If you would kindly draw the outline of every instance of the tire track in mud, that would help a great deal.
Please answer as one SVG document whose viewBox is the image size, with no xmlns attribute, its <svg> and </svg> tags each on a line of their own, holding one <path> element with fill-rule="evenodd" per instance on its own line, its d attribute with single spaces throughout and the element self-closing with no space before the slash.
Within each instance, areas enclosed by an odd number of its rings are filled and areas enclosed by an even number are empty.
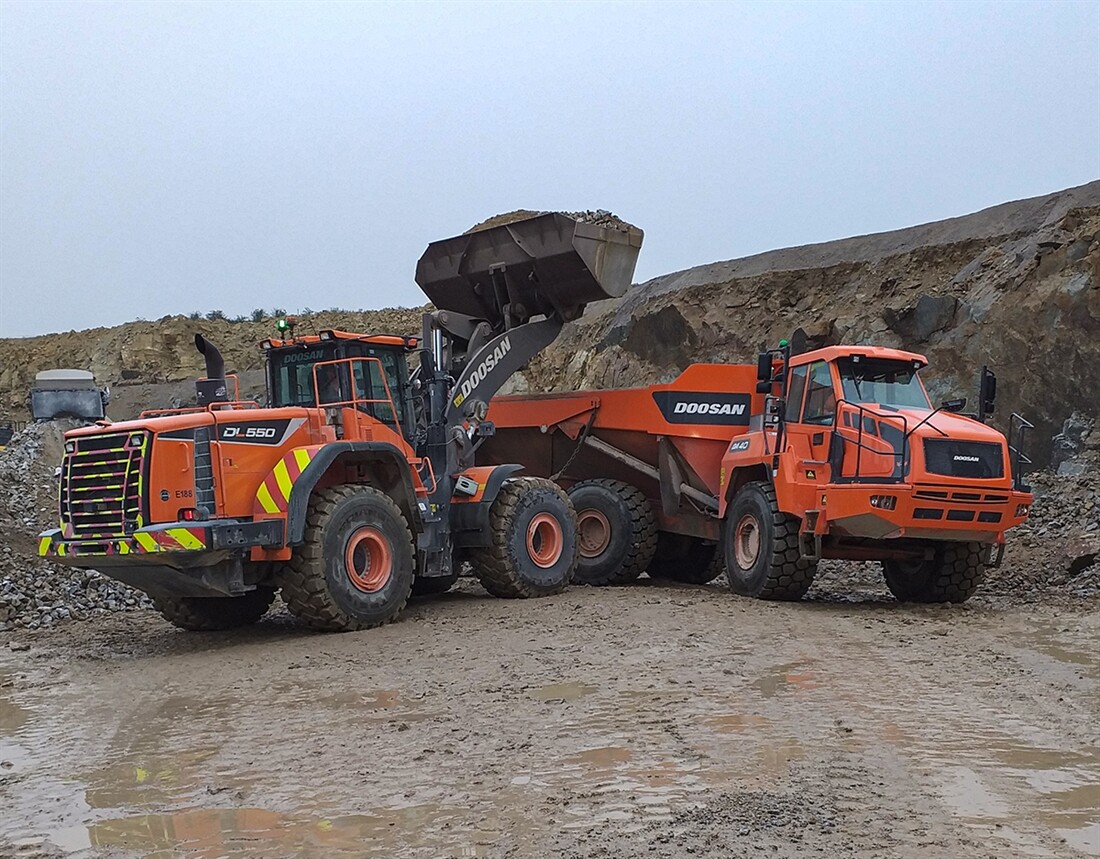
<svg viewBox="0 0 1100 859">
<path fill-rule="evenodd" d="M 574 590 L 553 599 L 519 602 L 489 600 L 465 582 L 457 594 L 412 606 L 404 622 L 361 634 L 310 636 L 280 617 L 232 635 L 179 634 L 149 615 L 111 618 L 40 635 L 28 655 L 0 652 L 0 672 L 15 678 L 0 694 L 0 757 L 13 763 L 0 777 L 0 855 L 52 842 L 75 856 L 283 856 L 643 856 L 888 856 L 1085 856 L 1091 790 L 1100 790 L 1094 711 L 1100 668 L 1094 656 L 1097 611 L 979 607 L 913 609 L 888 603 L 772 605 L 732 598 L 714 588 L 636 587 Z"/>
</svg>

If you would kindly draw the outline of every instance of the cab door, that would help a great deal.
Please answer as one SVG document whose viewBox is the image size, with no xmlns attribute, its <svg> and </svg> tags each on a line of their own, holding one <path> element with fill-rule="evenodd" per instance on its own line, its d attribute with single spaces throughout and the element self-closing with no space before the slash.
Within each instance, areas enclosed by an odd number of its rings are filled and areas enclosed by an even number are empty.
<svg viewBox="0 0 1100 859">
<path fill-rule="evenodd" d="M 792 368 L 788 391 L 786 417 L 786 431 L 790 439 L 792 447 L 802 458 L 822 462 L 829 461 L 836 411 L 836 400 L 834 382 L 831 366 L 825 360 Z"/>
</svg>

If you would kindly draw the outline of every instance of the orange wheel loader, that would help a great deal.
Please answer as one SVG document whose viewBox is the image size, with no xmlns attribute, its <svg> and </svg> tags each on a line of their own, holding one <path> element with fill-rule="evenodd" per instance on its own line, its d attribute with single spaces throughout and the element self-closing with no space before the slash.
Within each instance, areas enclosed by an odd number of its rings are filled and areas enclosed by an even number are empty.
<svg viewBox="0 0 1100 859">
<path fill-rule="evenodd" d="M 902 602 L 963 602 L 975 591 L 987 566 L 1000 563 L 1006 530 L 1026 520 L 1033 497 L 1021 481 L 1022 441 L 1030 423 L 1013 414 L 1007 438 L 985 423 L 995 400 L 995 375 L 983 367 L 977 414 L 964 417 L 965 399 L 933 406 L 918 374 L 928 361 L 920 354 L 868 346 L 837 346 L 805 352 L 805 337 L 798 331 L 790 343 L 760 354 L 757 365 L 692 364 L 672 383 L 642 388 L 498 397 L 488 413 L 496 432 L 483 449 L 483 462 L 521 462 L 530 474 L 551 478 L 567 489 L 578 516 L 578 580 L 592 584 L 625 583 L 642 574 L 695 583 L 707 583 L 725 572 L 734 593 L 767 599 L 798 600 L 808 591 L 821 558 L 881 561 L 889 590 Z"/>
<path fill-rule="evenodd" d="M 139 419 L 67 432 L 60 482 L 60 528 L 40 534 L 40 554 L 62 564 L 92 568 L 147 592 L 170 622 L 187 629 L 221 629 L 253 623 L 266 612 L 279 589 L 290 611 L 318 630 L 356 630 L 394 620 L 412 593 L 439 593 L 451 587 L 464 560 L 495 596 L 519 598 L 559 593 L 571 580 L 576 564 L 576 524 L 572 505 L 557 484 L 520 474 L 521 463 L 478 464 L 478 450 L 493 430 L 485 418 L 490 400 L 507 378 L 555 339 L 566 321 L 579 317 L 587 303 L 622 295 L 630 284 L 643 232 L 551 213 L 430 244 L 418 263 L 415 279 L 437 309 L 425 315 L 421 337 L 354 334 L 331 330 L 300 337 L 283 321 L 279 338 L 263 341 L 267 378 L 267 404 L 241 401 L 217 348 L 198 334 L 195 345 L 206 356 L 206 378 L 198 381 L 196 408 L 144 412 Z"/>
</svg>

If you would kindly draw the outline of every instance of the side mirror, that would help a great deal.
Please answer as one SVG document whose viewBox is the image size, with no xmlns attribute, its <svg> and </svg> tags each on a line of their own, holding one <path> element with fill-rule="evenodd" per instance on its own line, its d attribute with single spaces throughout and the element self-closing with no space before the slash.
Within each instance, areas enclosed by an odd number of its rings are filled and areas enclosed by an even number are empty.
<svg viewBox="0 0 1100 859">
<path fill-rule="evenodd" d="M 766 351 L 758 353 L 757 370 L 757 379 L 756 392 L 766 394 L 771 392 L 772 386 L 772 357 L 771 353 Z"/>
<path fill-rule="evenodd" d="M 979 394 L 979 402 L 978 419 L 984 422 L 987 416 L 993 414 L 997 390 L 996 375 L 984 365 L 980 375 Z"/>
<path fill-rule="evenodd" d="M 758 355 L 757 368 L 757 380 L 761 382 L 771 382 L 772 374 L 772 357 L 770 352 L 760 352 Z"/>
<path fill-rule="evenodd" d="M 945 411 L 956 413 L 961 412 L 965 407 L 967 403 L 967 398 L 959 398 L 957 399 L 942 401 L 940 408 Z"/>
</svg>

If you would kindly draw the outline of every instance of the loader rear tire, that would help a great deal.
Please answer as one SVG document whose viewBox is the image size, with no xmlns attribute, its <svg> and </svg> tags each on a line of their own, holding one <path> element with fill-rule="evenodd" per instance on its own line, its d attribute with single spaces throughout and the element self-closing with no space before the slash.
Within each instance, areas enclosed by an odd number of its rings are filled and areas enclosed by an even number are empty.
<svg viewBox="0 0 1100 859">
<path fill-rule="evenodd" d="M 935 548 L 933 558 L 921 561 L 909 561 L 887 560 L 882 562 L 886 585 L 899 602 L 931 603 L 963 603 L 972 595 L 983 580 L 986 567 L 983 544 L 972 542 L 966 543 L 944 542 Z"/>
<path fill-rule="evenodd" d="M 260 586 L 254 590 L 238 596 L 208 597 L 180 597 L 152 596 L 155 607 L 167 621 L 179 628 L 191 631 L 213 631 L 226 630 L 254 624 L 265 615 L 275 598 L 275 588 Z"/>
<path fill-rule="evenodd" d="M 577 483 L 567 492 L 577 515 L 578 559 L 574 580 L 579 583 L 593 585 L 616 585 L 628 583 L 638 578 L 650 564 L 657 546 L 656 520 L 650 502 L 640 490 L 626 483 L 608 479 L 597 479 Z"/>
<path fill-rule="evenodd" d="M 802 559 L 798 543 L 799 519 L 779 511 L 774 489 L 769 483 L 751 482 L 742 487 L 735 496 L 727 511 L 723 537 L 726 571 L 730 588 L 735 594 L 770 600 L 798 601 L 809 589 L 816 573 L 816 563 Z"/>
<path fill-rule="evenodd" d="M 283 599 L 291 613 L 315 629 L 327 631 L 352 631 L 373 628 L 395 620 L 407 603 L 414 581 L 414 552 L 411 532 L 402 512 L 391 498 L 371 486 L 343 485 L 319 491 L 311 498 L 307 514 L 305 540 L 279 574 Z"/>
<path fill-rule="evenodd" d="M 499 598 L 525 598 L 546 596 L 562 592 L 573 579 L 577 558 L 577 530 L 575 513 L 567 495 L 557 484 L 543 478 L 521 477 L 505 481 L 490 509 L 490 546 L 470 550 L 470 559 L 475 576 L 489 593 Z"/>
<path fill-rule="evenodd" d="M 658 534 L 655 554 L 648 567 L 649 577 L 699 585 L 710 583 L 723 573 L 722 557 L 717 544 L 705 542 L 697 538 L 663 531 Z"/>
</svg>

